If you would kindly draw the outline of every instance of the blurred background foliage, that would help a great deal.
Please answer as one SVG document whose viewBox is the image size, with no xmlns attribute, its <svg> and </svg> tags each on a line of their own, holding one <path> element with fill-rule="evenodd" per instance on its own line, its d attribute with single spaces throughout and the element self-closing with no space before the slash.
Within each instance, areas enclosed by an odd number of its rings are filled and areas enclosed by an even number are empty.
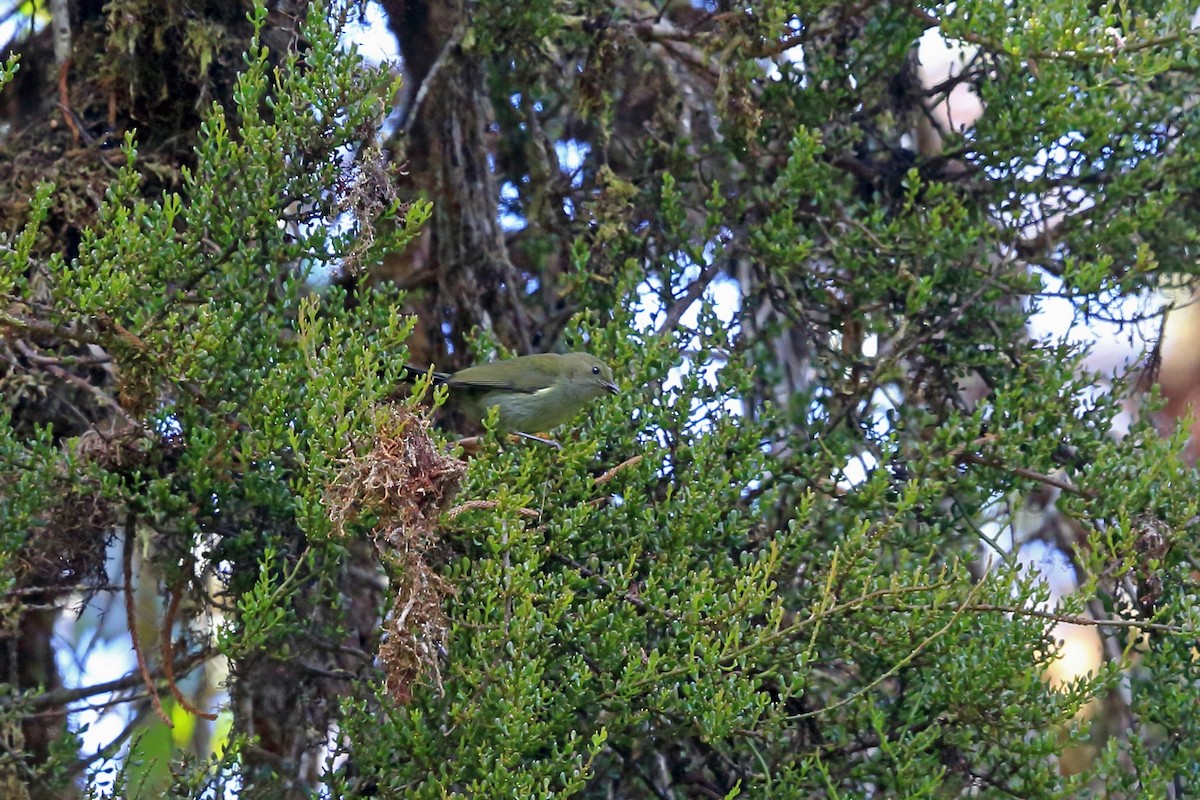
<svg viewBox="0 0 1200 800">
<path fill-rule="evenodd" d="M 1190 797 L 1200 793 L 1196 639 L 1198 497 L 1191 407 L 1200 375 L 1191 302 L 1197 227 L 1193 8 L 1174 3 L 792 3 L 397 0 L 352 3 L 60 0 L 7 5 L 0 142 L 0 779 L 4 797 L 1000 797 Z M 485 433 L 472 457 L 454 442 L 465 420 L 400 383 L 405 362 L 451 370 L 494 356 L 585 349 L 612 364 L 621 391 L 557 433 L 561 450 Z M 399 49 L 397 64 L 372 65 L 348 43 L 348 28 L 365 22 Z"/>
</svg>

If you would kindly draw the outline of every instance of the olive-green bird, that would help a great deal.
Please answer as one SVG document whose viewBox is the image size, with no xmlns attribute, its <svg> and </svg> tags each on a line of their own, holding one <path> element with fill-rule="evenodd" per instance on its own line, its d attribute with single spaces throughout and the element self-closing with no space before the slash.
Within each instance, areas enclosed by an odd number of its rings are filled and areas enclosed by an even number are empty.
<svg viewBox="0 0 1200 800">
<path fill-rule="evenodd" d="M 474 419 L 483 420 L 492 406 L 498 408 L 499 426 L 505 431 L 527 433 L 537 431 L 548 431 L 574 418 L 589 402 L 602 395 L 618 393 L 611 369 L 604 363 L 590 354 L 577 352 L 564 354 L 537 354 L 473 366 L 451 374 L 433 372 L 435 382 L 445 384 Z M 409 367 L 410 371 L 418 374 L 423 371 Z"/>
</svg>

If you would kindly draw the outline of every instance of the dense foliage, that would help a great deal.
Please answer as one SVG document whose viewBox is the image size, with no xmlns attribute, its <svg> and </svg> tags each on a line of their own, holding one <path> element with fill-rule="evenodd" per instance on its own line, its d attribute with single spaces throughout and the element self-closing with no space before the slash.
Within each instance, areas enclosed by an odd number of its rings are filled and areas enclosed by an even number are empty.
<svg viewBox="0 0 1200 800">
<path fill-rule="evenodd" d="M 382 4 L 408 58 L 406 109 L 388 143 L 409 171 L 386 161 L 382 129 L 397 85 L 337 45 L 345 8 L 313 8 L 301 33 L 281 37 L 257 5 L 246 61 L 226 85 L 216 67 L 186 73 L 217 97 L 189 132 L 184 112 L 155 110 L 152 79 L 130 90 L 129 107 L 173 121 L 195 149 L 155 130 L 150 158 L 131 129 L 117 162 L 70 181 L 68 152 L 10 133 L 6 154 L 26 152 L 54 182 L 36 181 L 12 161 L 1 250 L 0 580 L 5 588 L 0 733 L 5 795 L 443 797 L 1180 797 L 1200 794 L 1195 642 L 1200 488 L 1180 436 L 1154 427 L 1153 366 L 1098 393 L 1080 345 L 1026 334 L 1040 301 L 1066 297 L 1080 317 L 1122 319 L 1148 291 L 1190 285 L 1196 228 L 1193 73 L 1200 54 L 1180 4 L 956 3 L 952 5 L 482 2 Z M 398 384 L 409 349 L 449 366 L 511 350 L 587 350 L 612 364 L 622 391 L 557 433 L 560 449 L 488 433 L 468 459 Z M 57 667 L 22 646 L 82 597 L 129 621 L 142 668 L 121 680 L 128 729 L 93 759 L 61 712 L 94 695 L 61 689 Z M 1064 685 L 1046 681 L 1067 621 L 1099 633 L 1103 663 Z M 923 85 L 914 47 L 931 27 L 969 46 L 958 74 Z M 938 102 L 961 84 L 986 110 L 972 127 L 918 136 Z M 228 664 L 225 724 L 188 740 L 200 709 L 185 695 L 217 680 Z M 1020 554 L 1035 539 L 1067 561 L 1076 591 L 1060 599 Z M 146 17 L 138 1 L 121 0 L 111 31 Z M 230 68 L 218 46 L 178 54 Z"/>
</svg>

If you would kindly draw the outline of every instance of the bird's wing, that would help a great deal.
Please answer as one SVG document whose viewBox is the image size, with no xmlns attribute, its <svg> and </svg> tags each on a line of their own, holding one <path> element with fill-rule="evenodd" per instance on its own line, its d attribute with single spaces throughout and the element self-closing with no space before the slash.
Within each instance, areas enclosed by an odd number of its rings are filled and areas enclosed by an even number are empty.
<svg viewBox="0 0 1200 800">
<path fill-rule="evenodd" d="M 560 356 L 556 354 L 540 354 L 517 359 L 523 368 L 518 377 L 514 379 L 511 373 L 511 361 L 483 364 L 467 368 L 453 374 L 446 383 L 452 388 L 474 390 L 502 389 L 515 392 L 533 393 L 551 386 L 555 382 L 557 373 L 553 368 Z"/>
</svg>

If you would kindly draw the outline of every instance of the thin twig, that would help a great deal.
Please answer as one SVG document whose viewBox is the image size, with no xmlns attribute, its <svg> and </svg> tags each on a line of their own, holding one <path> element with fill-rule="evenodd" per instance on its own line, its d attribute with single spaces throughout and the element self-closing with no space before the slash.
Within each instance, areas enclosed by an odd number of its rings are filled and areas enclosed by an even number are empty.
<svg viewBox="0 0 1200 800">
<path fill-rule="evenodd" d="M 706 266 L 697 279 L 691 282 L 686 292 L 679 299 L 673 299 L 671 307 L 658 330 L 660 336 L 669 331 L 673 330 L 693 303 L 700 298 L 711 283 L 721 272 L 721 265 L 719 261 L 714 259 L 713 263 Z"/>
<path fill-rule="evenodd" d="M 459 505 L 447 511 L 447 517 L 451 520 L 468 511 L 477 510 L 494 510 L 499 507 L 499 503 L 495 501 L 485 500 L 474 500 Z M 523 507 L 516 510 L 520 516 L 528 518 L 538 518 L 539 512 L 533 509 Z"/>
<path fill-rule="evenodd" d="M 23 331 L 33 334 L 70 340 L 104 347 L 105 342 L 96 336 L 91 334 L 74 331 L 63 327 L 37 321 L 24 319 L 0 309 L 0 326 Z"/>
<path fill-rule="evenodd" d="M 636 465 L 644 459 L 644 454 L 638 454 L 624 461 L 608 470 L 595 478 L 593 482 L 597 485 L 602 485 L 612 480 L 618 472 Z"/>
<path fill-rule="evenodd" d="M 815 717 L 844 706 L 862 697 L 893 676 L 909 664 L 929 646 L 949 630 L 968 607 L 966 603 L 955 609 L 946 623 L 923 640 L 910 652 L 877 678 L 841 700 L 815 710 L 790 717 L 794 721 Z M 966 600 L 968 601 L 986 584 L 982 579 L 969 591 Z"/>
<path fill-rule="evenodd" d="M 974 453 L 963 453 L 960 459 L 966 462 L 1009 472 L 1087 499 L 1096 499 L 1097 493 L 1091 490 L 1082 489 L 1066 480 L 1057 478 L 1024 467 L 1005 465 L 997 459 L 988 458 Z"/>
<path fill-rule="evenodd" d="M 46 371 L 62 380 L 77 386 L 95 398 L 101 405 L 110 407 L 130 425 L 133 429 L 137 430 L 141 428 L 141 424 L 124 409 L 119 402 L 106 393 L 99 387 L 53 363 L 42 363 L 41 365 Z M 36 352 L 22 341 L 17 340 L 14 345 L 27 357 L 36 355 Z"/>
<path fill-rule="evenodd" d="M 160 640 L 163 664 L 163 673 L 169 690 L 179 706 L 189 713 L 211 721 L 217 719 L 217 714 L 203 711 L 190 702 L 183 694 L 176 682 L 172 665 L 174 657 L 174 647 L 172 637 L 172 629 L 177 616 L 183 592 L 182 584 L 178 584 L 170 590 L 170 599 L 163 622 Z"/>
<path fill-rule="evenodd" d="M 1026 608 L 989 604 L 970 604 L 962 606 L 965 610 L 979 612 L 997 612 L 1048 620 L 1060 623 L 1092 627 L 1133 628 L 1174 634 L 1193 634 L 1197 632 L 1180 626 L 1136 620 L 1082 617 Z"/>
<path fill-rule="evenodd" d="M 27 699 L 23 697 L 7 698 L 0 702 L 0 711 L 20 707 L 33 711 L 72 703 L 105 693 L 122 691 L 144 683 L 144 678 L 139 670 L 134 670 L 119 678 L 98 684 L 69 689 L 61 689 L 48 692 Z M 197 665 L 212 658 L 215 653 L 208 647 L 181 657 L 173 665 L 177 674 L 185 674 Z M 155 680 L 162 679 L 160 673 Z"/>
<path fill-rule="evenodd" d="M 122 552 L 123 573 L 125 584 L 124 601 L 132 647 L 140 674 L 149 694 L 155 713 L 168 728 L 174 729 L 173 722 L 166 713 L 157 692 L 143 652 L 138 629 L 134 599 L 132 570 L 133 552 L 133 538 L 136 519 L 134 514 L 131 510 L 126 516 L 125 535 Z"/>
<path fill-rule="evenodd" d="M 89 146 L 93 144 L 94 139 L 84 128 L 82 122 L 69 104 L 69 94 L 67 81 L 72 59 L 68 58 L 60 64 L 58 79 L 59 99 L 56 104 L 62 114 L 64 120 L 73 135 L 74 143 L 77 147 L 81 142 Z"/>
</svg>

